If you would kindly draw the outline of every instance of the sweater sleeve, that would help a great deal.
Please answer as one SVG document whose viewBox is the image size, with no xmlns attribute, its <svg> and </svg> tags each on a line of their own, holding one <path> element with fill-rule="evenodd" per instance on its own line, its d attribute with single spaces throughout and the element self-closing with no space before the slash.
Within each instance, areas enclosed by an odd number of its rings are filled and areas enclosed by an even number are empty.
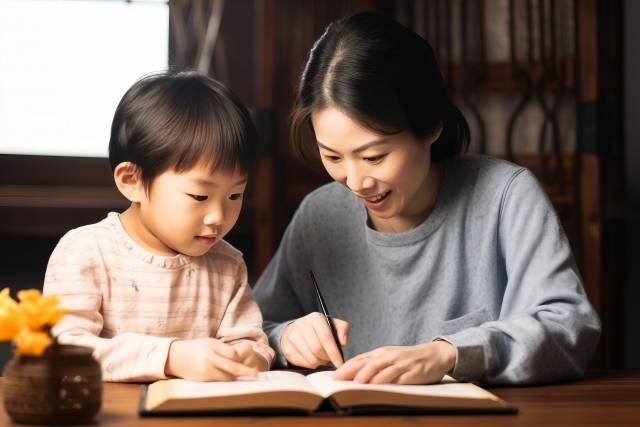
<svg viewBox="0 0 640 427">
<path fill-rule="evenodd" d="M 303 259 L 306 255 L 302 233 L 301 220 L 301 212 L 305 202 L 303 202 L 285 232 L 278 249 L 268 266 L 259 279 L 254 288 L 255 295 L 264 317 L 263 327 L 268 336 L 269 344 L 276 352 L 276 357 L 274 367 L 287 367 L 288 363 L 281 350 L 280 342 L 283 330 L 289 324 L 306 314 L 292 286 L 294 278 L 291 272 L 290 265 L 308 265 Z"/>
<path fill-rule="evenodd" d="M 215 337 L 220 340 L 231 345 L 243 342 L 251 344 L 255 352 L 263 356 L 271 366 L 273 363 L 275 355 L 273 349 L 269 347 L 268 340 L 262 328 L 262 316 L 259 308 L 252 291 L 248 283 L 246 264 L 241 260 L 235 285 L 235 289 Z"/>
<path fill-rule="evenodd" d="M 533 384 L 581 377 L 598 341 L 601 327 L 599 317 L 587 299 L 568 241 L 553 207 L 537 180 L 528 170 L 521 170 L 513 178 L 503 194 L 500 218 L 498 244 L 508 279 L 502 302 L 499 319 L 449 335 L 435 337 L 454 344 L 457 352 L 457 360 L 451 376 L 461 381 L 480 381 L 488 385 Z"/>
<path fill-rule="evenodd" d="M 113 382 L 151 381 L 166 378 L 164 371 L 170 345 L 176 338 L 166 337 L 158 337 L 126 332 L 111 338 L 100 337 L 103 326 L 103 318 L 101 313 L 102 293 L 102 283 L 107 272 L 102 262 L 97 246 L 91 244 L 93 237 L 89 236 L 70 237 L 65 235 L 52 254 L 45 274 L 44 294 L 57 294 L 61 299 L 61 306 L 69 311 L 52 330 L 52 334 L 63 344 L 86 346 L 94 349 L 93 356 L 101 363 L 103 380 Z"/>
</svg>

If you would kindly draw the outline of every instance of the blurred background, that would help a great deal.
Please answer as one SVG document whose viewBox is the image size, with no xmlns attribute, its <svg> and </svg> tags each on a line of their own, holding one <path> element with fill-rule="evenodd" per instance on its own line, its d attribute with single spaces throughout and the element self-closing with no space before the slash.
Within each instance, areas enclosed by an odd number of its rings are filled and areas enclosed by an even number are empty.
<svg viewBox="0 0 640 427">
<path fill-rule="evenodd" d="M 253 283 L 265 268 L 298 204 L 308 192 L 331 180 L 325 172 L 309 170 L 294 159 L 289 149 L 287 117 L 292 103 L 292 93 L 309 49 L 331 21 L 366 10 L 387 14 L 426 38 L 434 46 L 444 80 L 472 128 L 472 152 L 489 154 L 526 166 L 538 176 L 556 209 L 573 248 L 589 298 L 603 320 L 603 334 L 590 368 L 640 368 L 640 241 L 640 27 L 640 0 L 95 0 L 94 0 L 0 0 L 0 288 L 10 287 L 12 295 L 22 288 L 41 288 L 48 259 L 59 238 L 70 229 L 102 220 L 109 211 L 123 212 L 129 205 L 115 188 L 107 158 L 110 125 L 116 105 L 129 86 L 146 73 L 171 67 L 198 70 L 227 84 L 249 108 L 265 145 L 258 169 L 251 178 L 241 217 L 226 239 L 244 253 Z M 0 366 L 11 356 L 8 343 L 0 346 Z"/>
</svg>

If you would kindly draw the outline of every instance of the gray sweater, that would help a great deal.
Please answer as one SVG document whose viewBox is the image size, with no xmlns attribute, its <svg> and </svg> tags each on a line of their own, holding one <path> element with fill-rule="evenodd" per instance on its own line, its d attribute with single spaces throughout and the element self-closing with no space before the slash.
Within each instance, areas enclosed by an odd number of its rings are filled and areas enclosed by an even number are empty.
<svg viewBox="0 0 640 427">
<path fill-rule="evenodd" d="M 338 183 L 327 184 L 308 195 L 300 206 L 285 233 L 277 253 L 253 289 L 264 316 L 264 328 L 277 355 L 276 365 L 287 364 L 279 345 L 282 331 L 291 321 L 320 309 L 308 272 L 313 269 L 331 316 L 350 322 L 349 345 L 343 349 L 346 359 L 382 346 L 407 346 L 443 339 L 456 346 L 457 360 L 451 376 L 461 381 L 480 381 L 486 385 L 533 384 L 581 377 L 598 341 L 601 326 L 598 316 L 588 301 L 566 237 L 552 205 L 535 177 L 525 168 L 485 156 L 465 155 L 445 160 L 441 189 L 434 209 L 426 221 L 412 230 L 397 234 L 380 233 L 368 227 L 366 210 L 360 199 Z"/>
</svg>

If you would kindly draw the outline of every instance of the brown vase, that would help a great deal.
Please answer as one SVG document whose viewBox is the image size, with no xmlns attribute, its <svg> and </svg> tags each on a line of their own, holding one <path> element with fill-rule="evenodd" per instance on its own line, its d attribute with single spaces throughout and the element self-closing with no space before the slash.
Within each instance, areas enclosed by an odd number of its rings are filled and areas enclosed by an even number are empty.
<svg viewBox="0 0 640 427">
<path fill-rule="evenodd" d="M 92 348 L 86 347 L 54 344 L 49 347 L 42 356 L 36 357 L 16 355 L 5 365 L 3 385 L 4 393 L 3 397 L 5 410 L 14 421 L 23 423 L 44 424 L 71 424 L 86 421 L 95 415 L 100 410 L 102 394 L 102 386 L 100 365 L 92 356 Z"/>
</svg>

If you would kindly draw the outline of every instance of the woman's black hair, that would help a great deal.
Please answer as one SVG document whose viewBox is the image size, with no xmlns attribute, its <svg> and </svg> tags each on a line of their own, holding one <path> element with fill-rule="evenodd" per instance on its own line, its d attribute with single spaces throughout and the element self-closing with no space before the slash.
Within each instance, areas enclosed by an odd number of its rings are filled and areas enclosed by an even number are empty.
<svg viewBox="0 0 640 427">
<path fill-rule="evenodd" d="M 109 146 L 110 163 L 113 170 L 122 162 L 132 162 L 137 168 L 145 189 L 149 194 L 155 177 L 167 171 L 184 172 L 199 165 L 207 167 L 213 172 L 232 173 L 237 172 L 247 174 L 255 167 L 260 153 L 260 144 L 258 134 L 248 112 L 237 97 L 220 82 L 195 72 L 173 72 L 169 71 L 147 75 L 139 80 L 125 93 L 116 110 L 112 124 Z"/>
<path fill-rule="evenodd" d="M 434 162 L 467 151 L 470 139 L 470 131 L 466 120 L 457 107 L 453 105 L 437 65 L 433 50 L 429 43 L 414 32 L 389 17 L 375 13 L 362 13 L 330 24 L 311 50 L 295 94 L 294 107 L 292 111 L 290 136 L 295 154 L 308 165 L 317 164 L 318 152 L 311 120 L 312 114 L 328 107 L 336 108 L 364 127 L 378 134 L 390 135 L 409 130 L 420 140 L 426 140 L 442 128 L 442 132 L 438 139 L 431 147 L 431 157 Z"/>
</svg>

